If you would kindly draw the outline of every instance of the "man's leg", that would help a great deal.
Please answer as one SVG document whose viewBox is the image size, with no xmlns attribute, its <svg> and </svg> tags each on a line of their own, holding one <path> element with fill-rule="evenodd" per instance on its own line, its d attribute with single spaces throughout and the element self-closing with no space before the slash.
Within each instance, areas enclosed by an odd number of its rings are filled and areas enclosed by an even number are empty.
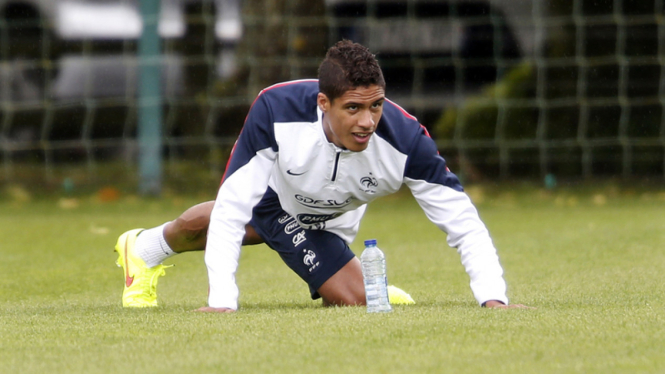
<svg viewBox="0 0 665 374">
<path fill-rule="evenodd" d="M 140 231 L 137 235 L 134 250 L 137 256 L 144 260 L 147 267 L 151 268 L 160 264 L 169 257 L 183 252 L 204 250 L 206 245 L 208 228 L 211 214 L 215 201 L 208 201 L 189 208 L 173 221 L 168 222 L 160 226 Z M 263 243 L 263 241 L 251 226 L 247 225 L 243 245 L 250 245 Z"/>
<path fill-rule="evenodd" d="M 199 251 L 205 248 L 210 217 L 214 205 L 214 201 L 210 201 L 201 203 L 189 208 L 173 221 L 166 224 L 163 229 L 163 236 L 166 242 L 174 252 L 179 253 L 190 251 Z"/>
<path fill-rule="evenodd" d="M 188 209 L 175 220 L 166 224 L 163 230 L 163 236 L 166 242 L 174 252 L 179 253 L 190 251 L 197 251 L 204 250 L 206 245 L 208 228 L 210 221 L 210 217 L 215 201 L 208 201 L 194 206 Z M 262 239 L 250 225 L 246 225 L 246 233 L 243 239 L 243 245 L 251 245 L 264 243 Z"/>
<path fill-rule="evenodd" d="M 322 298 L 324 306 L 364 305 L 366 305 L 365 292 L 362 271 L 360 262 L 358 258 L 354 258 L 327 280 L 317 291 Z"/>
<path fill-rule="evenodd" d="M 214 201 L 209 201 L 189 208 L 175 220 L 147 230 L 136 229 L 125 232 L 118 239 L 115 250 L 118 254 L 117 264 L 123 268 L 125 283 L 123 294 L 123 307 L 150 307 L 157 306 L 157 297 L 156 290 L 159 277 L 165 274 L 165 266 L 161 263 L 169 257 L 182 252 L 204 250 L 207 238 L 207 233 Z M 247 225 L 243 244 L 250 245 L 264 242 L 251 226 Z"/>
</svg>

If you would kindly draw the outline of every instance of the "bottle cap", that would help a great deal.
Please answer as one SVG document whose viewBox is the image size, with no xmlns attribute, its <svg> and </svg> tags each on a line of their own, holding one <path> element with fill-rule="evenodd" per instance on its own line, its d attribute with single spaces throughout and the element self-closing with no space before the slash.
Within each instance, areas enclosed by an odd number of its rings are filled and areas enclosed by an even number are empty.
<svg viewBox="0 0 665 374">
<path fill-rule="evenodd" d="M 365 240 L 364 243 L 366 247 L 369 246 L 376 246 L 377 242 L 377 240 L 375 239 L 368 239 L 370 240 Z"/>
</svg>

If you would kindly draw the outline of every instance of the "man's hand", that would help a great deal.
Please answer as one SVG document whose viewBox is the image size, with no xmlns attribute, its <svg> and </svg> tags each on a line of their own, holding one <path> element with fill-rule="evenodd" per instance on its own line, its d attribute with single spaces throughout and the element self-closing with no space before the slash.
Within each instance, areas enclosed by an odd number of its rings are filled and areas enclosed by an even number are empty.
<svg viewBox="0 0 665 374">
<path fill-rule="evenodd" d="M 202 307 L 198 309 L 194 310 L 194 312 L 199 312 L 218 313 L 231 313 L 236 311 L 234 309 L 226 308 L 217 308 L 206 306 L 207 307 Z"/>
<path fill-rule="evenodd" d="M 535 308 L 527 306 L 520 304 L 512 304 L 506 305 L 503 303 L 499 301 L 495 300 L 491 300 L 484 303 L 485 308 L 506 309 L 518 308 L 521 309 L 535 309 Z"/>
</svg>

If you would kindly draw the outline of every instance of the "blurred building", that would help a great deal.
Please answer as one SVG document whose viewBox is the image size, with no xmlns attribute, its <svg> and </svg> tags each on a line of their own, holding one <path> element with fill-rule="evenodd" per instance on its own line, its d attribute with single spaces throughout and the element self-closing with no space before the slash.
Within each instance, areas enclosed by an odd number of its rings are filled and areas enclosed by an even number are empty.
<svg viewBox="0 0 665 374">
<path fill-rule="evenodd" d="M 1 84 L 0 99 L 16 101 L 42 100 L 46 98 L 56 100 L 75 100 L 132 95 L 136 93 L 138 58 L 135 52 L 143 27 L 138 0 L 116 0 L 0 0 L 0 10 L 6 25 L 2 34 L 5 46 L 2 52 L 3 62 L 0 74 Z M 235 49 L 242 35 L 242 24 L 239 0 L 216 0 L 208 6 L 213 13 L 215 43 L 220 46 L 213 51 L 217 76 L 228 77 L 234 73 Z M 162 0 L 158 28 L 160 36 L 166 41 L 184 39 L 188 36 L 187 12 L 202 3 L 195 0 Z M 185 56 L 176 47 L 164 51 L 163 68 L 165 96 L 184 95 Z"/>
</svg>

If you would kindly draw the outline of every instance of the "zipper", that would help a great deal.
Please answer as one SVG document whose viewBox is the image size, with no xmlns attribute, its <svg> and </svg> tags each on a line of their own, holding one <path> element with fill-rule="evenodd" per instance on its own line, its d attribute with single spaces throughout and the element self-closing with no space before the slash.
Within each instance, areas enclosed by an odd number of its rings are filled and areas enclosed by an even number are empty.
<svg viewBox="0 0 665 374">
<path fill-rule="evenodd" d="M 336 150 L 336 154 L 333 169 L 332 173 L 331 182 L 335 182 L 336 181 L 337 173 L 338 166 L 341 153 L 341 150 L 337 149 Z"/>
</svg>

